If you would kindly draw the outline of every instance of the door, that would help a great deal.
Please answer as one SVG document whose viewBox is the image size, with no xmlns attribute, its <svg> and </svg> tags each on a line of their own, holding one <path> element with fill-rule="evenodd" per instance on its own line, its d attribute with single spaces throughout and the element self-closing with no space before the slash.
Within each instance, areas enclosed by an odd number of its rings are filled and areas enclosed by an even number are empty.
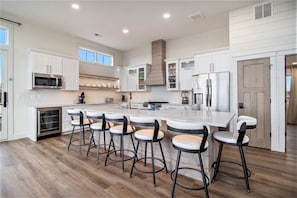
<svg viewBox="0 0 297 198">
<path fill-rule="evenodd" d="M 8 131 L 7 124 L 8 124 L 7 120 L 8 114 L 7 105 L 7 96 L 8 98 L 7 92 L 8 86 L 7 82 L 8 70 L 8 54 L 6 50 L 2 50 L 1 48 L 0 53 L 0 93 L 1 91 L 0 98 L 0 102 L 1 106 L 0 111 L 0 141 L 3 140 L 7 139 Z"/>
<path fill-rule="evenodd" d="M 215 73 L 210 73 L 209 76 L 209 97 L 208 95 L 209 100 L 210 110 L 224 112 L 230 112 L 230 82 L 229 77 L 230 79 L 230 73 L 228 72 L 219 72 Z"/>
<path fill-rule="evenodd" d="M 257 128 L 246 132 L 250 139 L 249 146 L 257 147 L 261 148 L 270 149 L 271 145 L 271 124 L 270 101 L 270 62 L 269 58 L 264 58 L 262 59 L 258 59 L 242 61 L 238 61 L 238 103 L 239 101 L 238 110 L 238 115 L 245 115 L 255 117 L 257 120 Z"/>
</svg>

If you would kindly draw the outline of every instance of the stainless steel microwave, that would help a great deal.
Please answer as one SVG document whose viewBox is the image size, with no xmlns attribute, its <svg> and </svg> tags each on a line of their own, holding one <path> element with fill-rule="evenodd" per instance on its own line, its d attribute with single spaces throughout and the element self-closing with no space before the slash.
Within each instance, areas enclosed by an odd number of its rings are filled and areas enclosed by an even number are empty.
<svg viewBox="0 0 297 198">
<path fill-rule="evenodd" d="M 61 89 L 63 86 L 63 76 L 61 75 L 45 74 L 37 73 L 33 73 L 32 78 L 33 78 L 32 83 L 33 83 L 32 85 L 33 89 L 42 88 L 59 89 Z"/>
</svg>

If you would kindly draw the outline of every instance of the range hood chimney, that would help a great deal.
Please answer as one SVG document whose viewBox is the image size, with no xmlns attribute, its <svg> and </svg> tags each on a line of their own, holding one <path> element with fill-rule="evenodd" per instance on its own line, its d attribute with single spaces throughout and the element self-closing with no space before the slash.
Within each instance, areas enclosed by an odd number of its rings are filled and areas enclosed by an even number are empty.
<svg viewBox="0 0 297 198">
<path fill-rule="evenodd" d="M 164 40 L 155 40 L 157 41 L 152 41 L 152 63 L 151 72 L 149 73 L 147 78 L 145 82 L 146 85 L 165 85 L 165 78 L 166 67 L 165 63 L 166 49 L 166 44 Z"/>
</svg>

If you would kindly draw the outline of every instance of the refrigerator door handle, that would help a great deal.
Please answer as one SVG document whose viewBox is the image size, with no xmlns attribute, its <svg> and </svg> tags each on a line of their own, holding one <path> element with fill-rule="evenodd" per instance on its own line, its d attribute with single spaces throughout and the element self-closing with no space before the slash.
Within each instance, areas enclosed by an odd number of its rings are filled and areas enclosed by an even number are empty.
<svg viewBox="0 0 297 198">
<path fill-rule="evenodd" d="M 212 81 L 213 80 L 209 79 L 209 105 L 211 108 L 212 104 Z"/>
<path fill-rule="evenodd" d="M 208 80 L 206 80 L 206 106 L 208 106 Z"/>
</svg>

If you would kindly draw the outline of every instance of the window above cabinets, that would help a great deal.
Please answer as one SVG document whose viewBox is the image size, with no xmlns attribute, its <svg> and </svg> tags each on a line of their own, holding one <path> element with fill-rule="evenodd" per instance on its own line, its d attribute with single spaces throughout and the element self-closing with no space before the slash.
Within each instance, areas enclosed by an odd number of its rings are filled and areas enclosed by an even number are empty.
<svg viewBox="0 0 297 198">
<path fill-rule="evenodd" d="M 111 55 L 100 52 L 96 52 L 96 51 L 84 48 L 80 48 L 80 49 L 79 53 L 80 61 L 83 61 L 97 64 L 102 65 L 109 66 L 113 66 L 113 56 Z"/>
<path fill-rule="evenodd" d="M 8 30 L 5 28 L 0 26 L 0 45 L 8 45 Z"/>
</svg>

